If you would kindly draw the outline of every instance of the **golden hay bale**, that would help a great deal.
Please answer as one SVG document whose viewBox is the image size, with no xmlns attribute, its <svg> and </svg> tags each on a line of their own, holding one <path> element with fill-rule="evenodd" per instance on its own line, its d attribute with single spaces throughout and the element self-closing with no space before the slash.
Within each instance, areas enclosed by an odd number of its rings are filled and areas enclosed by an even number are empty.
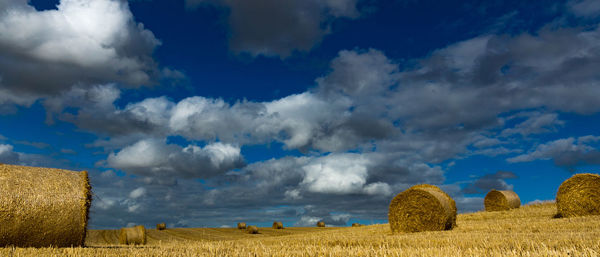
<svg viewBox="0 0 600 257">
<path fill-rule="evenodd" d="M 456 210 L 453 206 L 453 200 L 438 187 L 430 185 L 418 185 L 410 188 L 394 197 L 390 203 L 388 216 L 390 227 L 393 232 L 409 232 L 432 231 L 447 230 L 451 229 L 455 226 L 456 214 Z"/>
<path fill-rule="evenodd" d="M 120 229 L 119 238 L 119 243 L 121 244 L 132 245 L 142 245 L 146 244 L 146 230 L 144 226 L 142 225 L 138 225 L 138 226 L 127 228 L 122 228 Z"/>
<path fill-rule="evenodd" d="M 358 223 L 354 223 L 353 222 L 352 227 L 359 227 L 364 225 Z"/>
<path fill-rule="evenodd" d="M 282 222 L 280 222 L 274 221 L 272 227 L 275 229 L 283 229 L 283 225 Z"/>
<path fill-rule="evenodd" d="M 600 215 L 600 176 L 596 174 L 582 173 L 584 174 L 577 174 L 566 180 L 559 187 L 556 198 L 556 203 L 558 211 L 557 216 L 562 217 L 570 217 L 590 215 Z"/>
<path fill-rule="evenodd" d="M 456 227 L 457 209 L 455 201 L 445 192 L 438 187 L 433 185 L 425 184 L 420 184 L 412 187 L 410 187 L 414 189 L 423 188 L 428 188 L 436 190 L 442 193 L 450 203 L 451 210 L 452 214 L 452 219 L 450 220 L 450 224 L 446 224 L 452 228 Z"/>
<path fill-rule="evenodd" d="M 486 211 L 501 211 L 519 208 L 521 204 L 519 196 L 513 191 L 507 190 L 492 190 L 484 197 L 484 205 Z"/>
<path fill-rule="evenodd" d="M 164 223 L 160 223 L 156 225 L 156 229 L 159 230 L 165 230 L 166 228 L 166 224 Z"/>
<path fill-rule="evenodd" d="M 86 171 L 78 172 L 56 169 L 0 164 L 0 247 L 12 245 L 18 247 L 59 247 L 84 246 L 89 210 L 92 198 L 88 175 Z"/>
<path fill-rule="evenodd" d="M 317 221 L 317 227 L 325 227 L 325 223 L 323 221 L 319 221 L 318 223 Z"/>
<path fill-rule="evenodd" d="M 237 223 L 237 228 L 240 229 L 246 229 L 247 226 L 246 223 L 240 222 L 241 223 Z"/>
<path fill-rule="evenodd" d="M 256 226 L 250 225 L 252 226 L 248 226 L 246 229 L 246 231 L 250 234 L 258 234 L 258 228 Z"/>
</svg>

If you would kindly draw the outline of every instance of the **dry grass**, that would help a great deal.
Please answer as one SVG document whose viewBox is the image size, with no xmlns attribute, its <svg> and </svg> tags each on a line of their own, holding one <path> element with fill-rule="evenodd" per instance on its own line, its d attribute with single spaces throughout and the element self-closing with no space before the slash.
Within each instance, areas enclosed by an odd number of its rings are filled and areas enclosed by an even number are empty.
<svg viewBox="0 0 600 257">
<path fill-rule="evenodd" d="M 457 215 L 457 227 L 449 231 L 440 231 L 392 234 L 388 224 L 339 228 L 287 228 L 283 230 L 268 228 L 260 228 L 261 233 L 255 235 L 247 234 L 234 228 L 174 229 L 160 231 L 148 230 L 148 241 L 146 246 L 118 246 L 116 230 L 91 230 L 86 243 L 89 248 L 0 248 L 0 256 L 131 256 L 135 257 L 148 256 L 394 256 L 588 256 L 600 256 L 600 216 L 588 216 L 557 219 L 551 218 L 556 212 L 556 206 L 551 203 L 525 206 L 507 211 L 485 212 Z"/>
<path fill-rule="evenodd" d="M 561 217 L 570 217 L 590 215 L 600 215 L 600 176 L 596 174 L 591 174 L 585 173 L 583 174 L 577 174 L 566 180 L 561 184 L 558 190 L 556 199 L 558 211 L 557 215 Z"/>
<path fill-rule="evenodd" d="M 0 164 L 0 246 L 8 245 L 38 247 L 57 246 L 67 247 L 72 246 L 80 246 L 84 244 L 88 217 L 88 213 L 91 201 L 91 190 L 87 172 L 77 172 L 65 170 Z"/>
<path fill-rule="evenodd" d="M 492 190 L 484 197 L 484 205 L 486 211 L 500 211 L 512 209 L 519 208 L 521 204 L 520 199 L 517 194 L 513 191 L 509 190 Z"/>
</svg>

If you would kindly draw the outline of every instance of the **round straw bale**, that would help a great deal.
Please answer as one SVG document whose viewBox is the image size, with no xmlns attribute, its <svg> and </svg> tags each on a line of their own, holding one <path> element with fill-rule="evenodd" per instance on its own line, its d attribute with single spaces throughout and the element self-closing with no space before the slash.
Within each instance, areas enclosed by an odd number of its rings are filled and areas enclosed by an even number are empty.
<svg viewBox="0 0 600 257">
<path fill-rule="evenodd" d="M 258 228 L 256 226 L 250 225 L 252 226 L 248 226 L 246 229 L 246 231 L 250 234 L 258 234 Z"/>
<path fill-rule="evenodd" d="M 122 228 L 120 229 L 119 238 L 119 243 L 121 244 L 132 245 L 142 245 L 146 244 L 146 230 L 144 226 L 142 225 L 138 225 L 138 226 L 127 228 Z"/>
<path fill-rule="evenodd" d="M 272 227 L 275 229 L 283 229 L 283 225 L 282 222 L 280 222 L 274 221 Z"/>
<path fill-rule="evenodd" d="M 166 224 L 164 223 L 160 223 L 156 225 L 156 229 L 159 230 L 165 230 L 166 228 Z"/>
<path fill-rule="evenodd" d="M 246 223 L 240 222 L 241 223 L 237 223 L 237 228 L 240 229 L 246 229 L 247 226 Z"/>
<path fill-rule="evenodd" d="M 0 247 L 12 245 L 18 247 L 67 247 L 84 246 L 89 210 L 92 198 L 88 175 L 86 171 L 78 172 L 56 169 L 0 164 Z"/>
<path fill-rule="evenodd" d="M 570 217 L 590 215 L 600 215 L 600 176 L 596 174 L 582 173 L 584 174 L 577 174 L 566 180 L 559 187 L 556 198 L 556 203 L 558 211 L 557 217 Z"/>
<path fill-rule="evenodd" d="M 394 197 L 390 203 L 388 216 L 390 227 L 393 232 L 409 232 L 432 231 L 447 230 L 451 229 L 455 226 L 456 214 L 456 210 L 453 206 L 453 200 L 438 187 L 431 185 L 418 185 L 410 188 Z"/>
<path fill-rule="evenodd" d="M 352 227 L 359 227 L 364 225 L 358 223 L 354 223 L 353 222 Z"/>
<path fill-rule="evenodd" d="M 433 185 L 427 184 L 421 184 L 410 187 L 414 189 L 423 188 L 427 188 L 435 190 L 443 194 L 450 203 L 450 204 L 452 215 L 451 219 L 449 224 L 447 224 L 448 229 L 450 229 L 456 227 L 457 209 L 456 204 L 452 197 L 438 187 Z"/>
<path fill-rule="evenodd" d="M 317 227 L 325 227 L 325 223 L 323 221 L 319 221 L 318 223 L 317 221 Z"/>
<path fill-rule="evenodd" d="M 519 208 L 521 204 L 519 196 L 513 191 L 509 190 L 492 190 L 484 197 L 484 205 L 486 211 L 501 211 Z"/>
</svg>

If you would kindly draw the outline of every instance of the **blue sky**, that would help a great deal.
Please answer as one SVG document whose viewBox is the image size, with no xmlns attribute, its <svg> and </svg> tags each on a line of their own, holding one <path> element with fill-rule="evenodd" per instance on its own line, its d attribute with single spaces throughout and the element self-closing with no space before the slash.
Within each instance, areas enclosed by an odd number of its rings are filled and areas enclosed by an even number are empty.
<svg viewBox="0 0 600 257">
<path fill-rule="evenodd" d="M 94 194 L 89 226 L 94 229 L 166 222 L 170 227 L 229 227 L 240 221 L 267 226 L 274 220 L 282 220 L 286 226 L 313 226 L 320 219 L 331 225 L 387 222 L 387 206 L 394 195 L 415 184 L 426 183 L 439 185 L 455 199 L 460 213 L 482 210 L 484 196 L 490 189 L 513 189 L 524 203 L 553 199 L 560 183 L 577 172 L 600 172 L 600 72 L 600 5 L 598 1 L 490 1 L 318 0 L 198 0 L 170 1 L 74 0 L 46 1 L 4 0 L 0 4 L 0 162 L 89 171 Z"/>
</svg>

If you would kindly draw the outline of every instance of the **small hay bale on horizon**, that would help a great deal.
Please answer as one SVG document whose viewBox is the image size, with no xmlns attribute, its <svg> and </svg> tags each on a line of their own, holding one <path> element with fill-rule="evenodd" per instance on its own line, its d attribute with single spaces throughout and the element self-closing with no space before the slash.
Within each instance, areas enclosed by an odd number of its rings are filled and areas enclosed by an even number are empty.
<svg viewBox="0 0 600 257">
<path fill-rule="evenodd" d="M 253 225 L 250 226 L 249 225 L 246 229 L 246 233 L 247 232 L 250 234 L 258 234 L 258 227 L 257 227 Z"/>
<path fill-rule="evenodd" d="M 277 229 L 282 229 L 284 228 L 282 222 L 274 221 L 276 222 L 273 222 L 272 228 Z"/>
<path fill-rule="evenodd" d="M 592 215 L 600 215 L 600 174 L 582 173 L 580 174 L 576 174 L 562 183 L 559 188 L 557 194 L 556 199 L 557 213 L 556 217 L 572 217 Z"/>
<path fill-rule="evenodd" d="M 160 223 L 156 225 L 156 229 L 159 230 L 165 230 L 166 228 L 166 224 L 164 223 Z"/>
<path fill-rule="evenodd" d="M 454 200 L 448 195 L 436 186 L 424 184 L 414 186 L 400 193 L 393 198 L 389 206 L 388 219 L 392 232 L 410 232 L 433 231 L 450 230 L 455 227 L 456 217 L 457 213 Z"/>
<path fill-rule="evenodd" d="M 319 221 L 318 223 L 317 221 L 317 227 L 325 227 L 325 223 L 323 221 Z"/>
<path fill-rule="evenodd" d="M 131 245 L 142 245 L 146 244 L 146 230 L 144 226 L 143 225 L 133 226 L 135 227 L 122 228 L 120 229 L 119 238 L 119 242 L 120 244 Z"/>
<path fill-rule="evenodd" d="M 76 247 L 84 245 L 92 197 L 91 189 L 87 171 L 80 172 L 58 169 L 0 164 L 0 247 L 10 246 L 21 247 Z"/>
<path fill-rule="evenodd" d="M 246 229 L 247 227 L 246 223 L 242 222 L 238 223 L 237 224 L 237 228 L 240 229 Z"/>
<path fill-rule="evenodd" d="M 519 196 L 513 191 L 509 190 L 497 190 L 493 189 L 485 196 L 484 201 L 485 210 L 489 212 L 490 211 L 503 211 L 518 208 L 520 207 L 521 203 Z"/>
<path fill-rule="evenodd" d="M 352 223 L 352 227 L 357 227 L 364 226 L 362 224 L 358 223 Z"/>
</svg>

